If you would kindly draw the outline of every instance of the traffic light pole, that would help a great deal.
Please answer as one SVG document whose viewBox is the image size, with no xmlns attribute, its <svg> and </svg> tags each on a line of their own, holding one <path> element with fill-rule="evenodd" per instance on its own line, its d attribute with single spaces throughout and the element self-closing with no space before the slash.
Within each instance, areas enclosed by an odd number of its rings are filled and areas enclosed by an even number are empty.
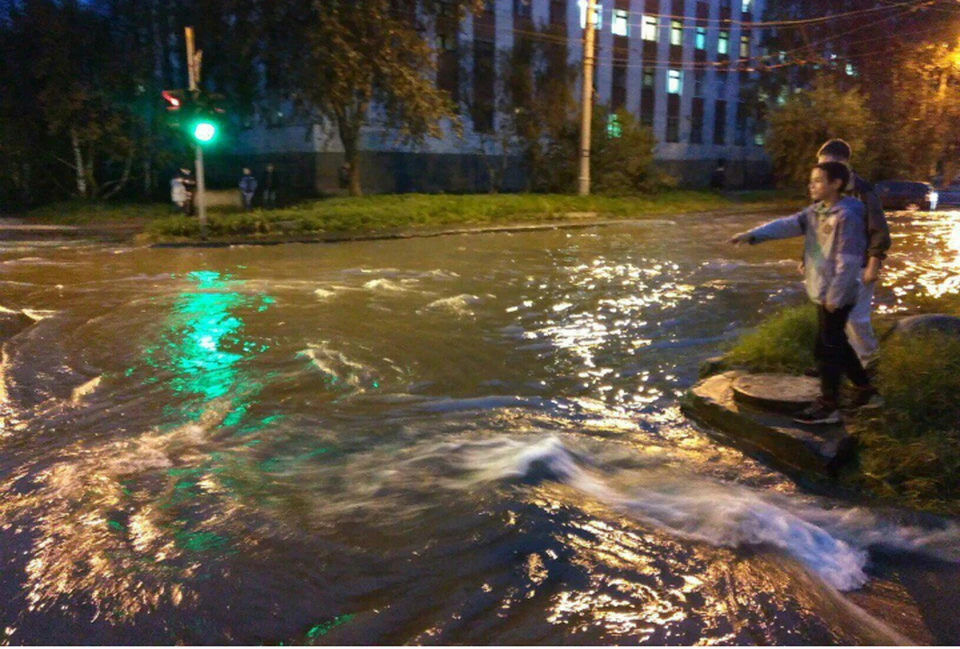
<svg viewBox="0 0 960 649">
<path fill-rule="evenodd" d="M 198 213 L 201 235 L 201 239 L 207 239 L 207 223 L 205 193 L 205 179 L 203 153 L 202 146 L 198 143 L 196 147 L 196 160 L 195 164 L 197 176 L 196 188 Z M 189 79 L 189 88 L 191 92 L 198 90 L 199 62 L 195 50 L 194 33 L 192 27 L 185 27 L 185 38 L 187 53 L 187 60 Z"/>
</svg>

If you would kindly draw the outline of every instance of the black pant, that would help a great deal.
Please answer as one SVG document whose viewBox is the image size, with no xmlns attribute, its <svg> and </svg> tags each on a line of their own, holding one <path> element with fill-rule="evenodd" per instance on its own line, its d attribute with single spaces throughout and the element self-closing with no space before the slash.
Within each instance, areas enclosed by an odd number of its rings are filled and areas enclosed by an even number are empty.
<svg viewBox="0 0 960 649">
<path fill-rule="evenodd" d="M 857 387 L 866 387 L 870 385 L 869 378 L 849 342 L 845 331 L 845 327 L 853 305 L 840 308 L 831 313 L 822 305 L 818 305 L 818 332 L 814 351 L 814 355 L 821 379 L 821 393 L 823 398 L 834 403 L 839 400 L 840 384 L 843 374 L 847 375 Z"/>
</svg>

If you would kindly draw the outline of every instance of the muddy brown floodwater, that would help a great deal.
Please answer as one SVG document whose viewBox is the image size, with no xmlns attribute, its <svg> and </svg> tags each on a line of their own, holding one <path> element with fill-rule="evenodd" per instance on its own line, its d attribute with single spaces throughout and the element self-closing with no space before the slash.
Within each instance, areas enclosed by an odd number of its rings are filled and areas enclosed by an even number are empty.
<svg viewBox="0 0 960 649">
<path fill-rule="evenodd" d="M 960 533 L 956 521 L 869 509 L 807 493 L 782 475 L 713 439 L 679 412 L 678 397 L 696 380 L 697 364 L 768 313 L 804 300 L 796 270 L 800 241 L 737 249 L 723 243 L 730 234 L 761 222 L 759 215 L 641 221 L 603 228 L 340 244 L 169 250 L 118 247 L 88 242 L 0 243 L 0 304 L 39 321 L 4 344 L 0 390 L 0 641 L 6 644 L 547 643 L 753 644 L 960 643 Z M 960 212 L 891 215 L 895 246 L 878 300 L 884 312 L 903 311 L 920 288 L 936 294 L 960 292 Z"/>
</svg>

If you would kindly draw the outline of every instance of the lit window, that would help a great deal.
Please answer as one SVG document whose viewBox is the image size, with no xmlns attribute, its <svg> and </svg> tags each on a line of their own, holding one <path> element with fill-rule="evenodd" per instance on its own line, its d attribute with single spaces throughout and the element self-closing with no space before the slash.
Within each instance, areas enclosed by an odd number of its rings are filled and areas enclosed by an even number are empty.
<svg viewBox="0 0 960 649">
<path fill-rule="evenodd" d="M 611 114 L 608 119 L 607 128 L 607 134 L 608 138 L 619 138 L 622 134 L 622 128 L 616 114 Z"/>
<path fill-rule="evenodd" d="M 667 92 L 670 94 L 681 94 L 682 90 L 682 71 L 674 69 L 670 69 L 668 72 L 667 87 Z"/>
<path fill-rule="evenodd" d="M 620 9 L 614 11 L 613 18 L 612 31 L 614 35 L 623 36 L 629 36 L 629 29 L 628 12 L 625 10 L 618 10 Z"/>
<path fill-rule="evenodd" d="M 856 76 L 856 72 L 854 67 L 851 63 L 847 63 L 846 66 L 846 74 L 849 76 Z"/>
<path fill-rule="evenodd" d="M 706 50 L 706 29 L 703 27 L 697 27 L 696 29 L 695 48 L 698 50 Z"/>
<path fill-rule="evenodd" d="M 670 44 L 673 46 L 682 46 L 682 22 L 677 20 L 671 21 L 670 38 Z"/>
<path fill-rule="evenodd" d="M 755 133 L 754 138 L 754 144 L 758 146 L 764 146 L 765 142 L 765 135 L 762 131 Z"/>
<path fill-rule="evenodd" d="M 718 45 L 717 50 L 718 54 L 723 55 L 727 55 L 729 52 L 728 41 L 729 43 L 729 35 L 727 31 L 720 31 L 718 38 Z"/>
<path fill-rule="evenodd" d="M 747 35 L 742 35 L 740 41 L 740 48 L 739 55 L 741 59 L 745 59 L 749 57 L 749 53 L 750 37 Z"/>
<path fill-rule="evenodd" d="M 657 41 L 657 18 L 652 16 L 644 16 L 642 22 L 642 33 L 641 35 L 643 40 L 655 42 Z"/>
<path fill-rule="evenodd" d="M 750 11 L 751 10 L 752 0 L 742 0 L 742 12 L 746 13 Z"/>
<path fill-rule="evenodd" d="M 602 7 L 596 3 L 594 13 L 594 30 L 602 28 Z M 580 0 L 579 4 L 580 8 L 580 23 L 581 29 L 584 29 L 586 25 L 586 20 L 587 2 L 584 0 Z"/>
</svg>

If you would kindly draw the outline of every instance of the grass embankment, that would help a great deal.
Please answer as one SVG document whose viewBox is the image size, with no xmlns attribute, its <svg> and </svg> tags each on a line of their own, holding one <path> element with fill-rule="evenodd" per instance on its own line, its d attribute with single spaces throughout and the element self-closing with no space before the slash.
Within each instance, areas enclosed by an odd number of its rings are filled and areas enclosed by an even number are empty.
<svg viewBox="0 0 960 649">
<path fill-rule="evenodd" d="M 306 201 L 281 209 L 245 212 L 235 207 L 216 206 L 208 209 L 208 236 L 213 239 L 270 239 L 330 234 L 439 229 L 472 226 L 522 224 L 578 218 L 614 219 L 718 211 L 793 209 L 804 201 L 792 195 L 776 191 L 756 191 L 727 194 L 687 190 L 665 190 L 643 195 L 617 197 L 532 194 L 501 194 L 443 195 L 409 194 L 327 198 Z M 200 237 L 199 219 L 178 214 L 170 204 L 104 203 L 69 201 L 38 208 L 23 215 L 26 221 L 44 224 L 93 226 L 113 226 L 125 223 L 141 225 L 150 241 L 188 241 Z"/>
<path fill-rule="evenodd" d="M 84 226 L 89 225 L 145 224 L 170 217 L 173 210 L 169 204 L 145 203 L 106 203 L 75 200 L 56 203 L 37 208 L 23 215 L 27 221 L 43 224 Z"/>
<path fill-rule="evenodd" d="M 307 201 L 294 206 L 268 211 L 259 209 L 245 213 L 235 209 L 215 208 L 209 214 L 209 236 L 214 239 L 245 237 L 266 238 L 315 235 L 330 233 L 364 232 L 532 223 L 595 215 L 599 219 L 667 215 L 718 210 L 792 208 L 797 205 L 796 199 L 773 191 L 725 195 L 699 191 L 669 190 L 641 196 L 622 197 L 522 194 L 478 195 L 425 195 L 421 194 L 381 195 L 358 198 L 331 198 Z M 190 240 L 200 236 L 198 219 L 171 215 L 151 221 L 146 231 L 153 241 Z"/>
<path fill-rule="evenodd" d="M 960 340 L 938 333 L 894 337 L 882 342 L 877 368 L 876 384 L 884 400 L 883 408 L 861 410 L 848 422 L 859 443 L 857 459 L 843 477 L 844 482 L 900 504 L 939 513 L 960 514 L 960 351 Z M 724 358 L 726 363 L 758 371 L 779 371 L 797 373 L 813 365 L 812 343 L 816 330 L 816 311 L 810 306 L 790 308 L 772 316 L 754 330 L 742 336 Z M 923 311 L 960 315 L 960 296 L 937 300 L 921 299 Z"/>
</svg>

